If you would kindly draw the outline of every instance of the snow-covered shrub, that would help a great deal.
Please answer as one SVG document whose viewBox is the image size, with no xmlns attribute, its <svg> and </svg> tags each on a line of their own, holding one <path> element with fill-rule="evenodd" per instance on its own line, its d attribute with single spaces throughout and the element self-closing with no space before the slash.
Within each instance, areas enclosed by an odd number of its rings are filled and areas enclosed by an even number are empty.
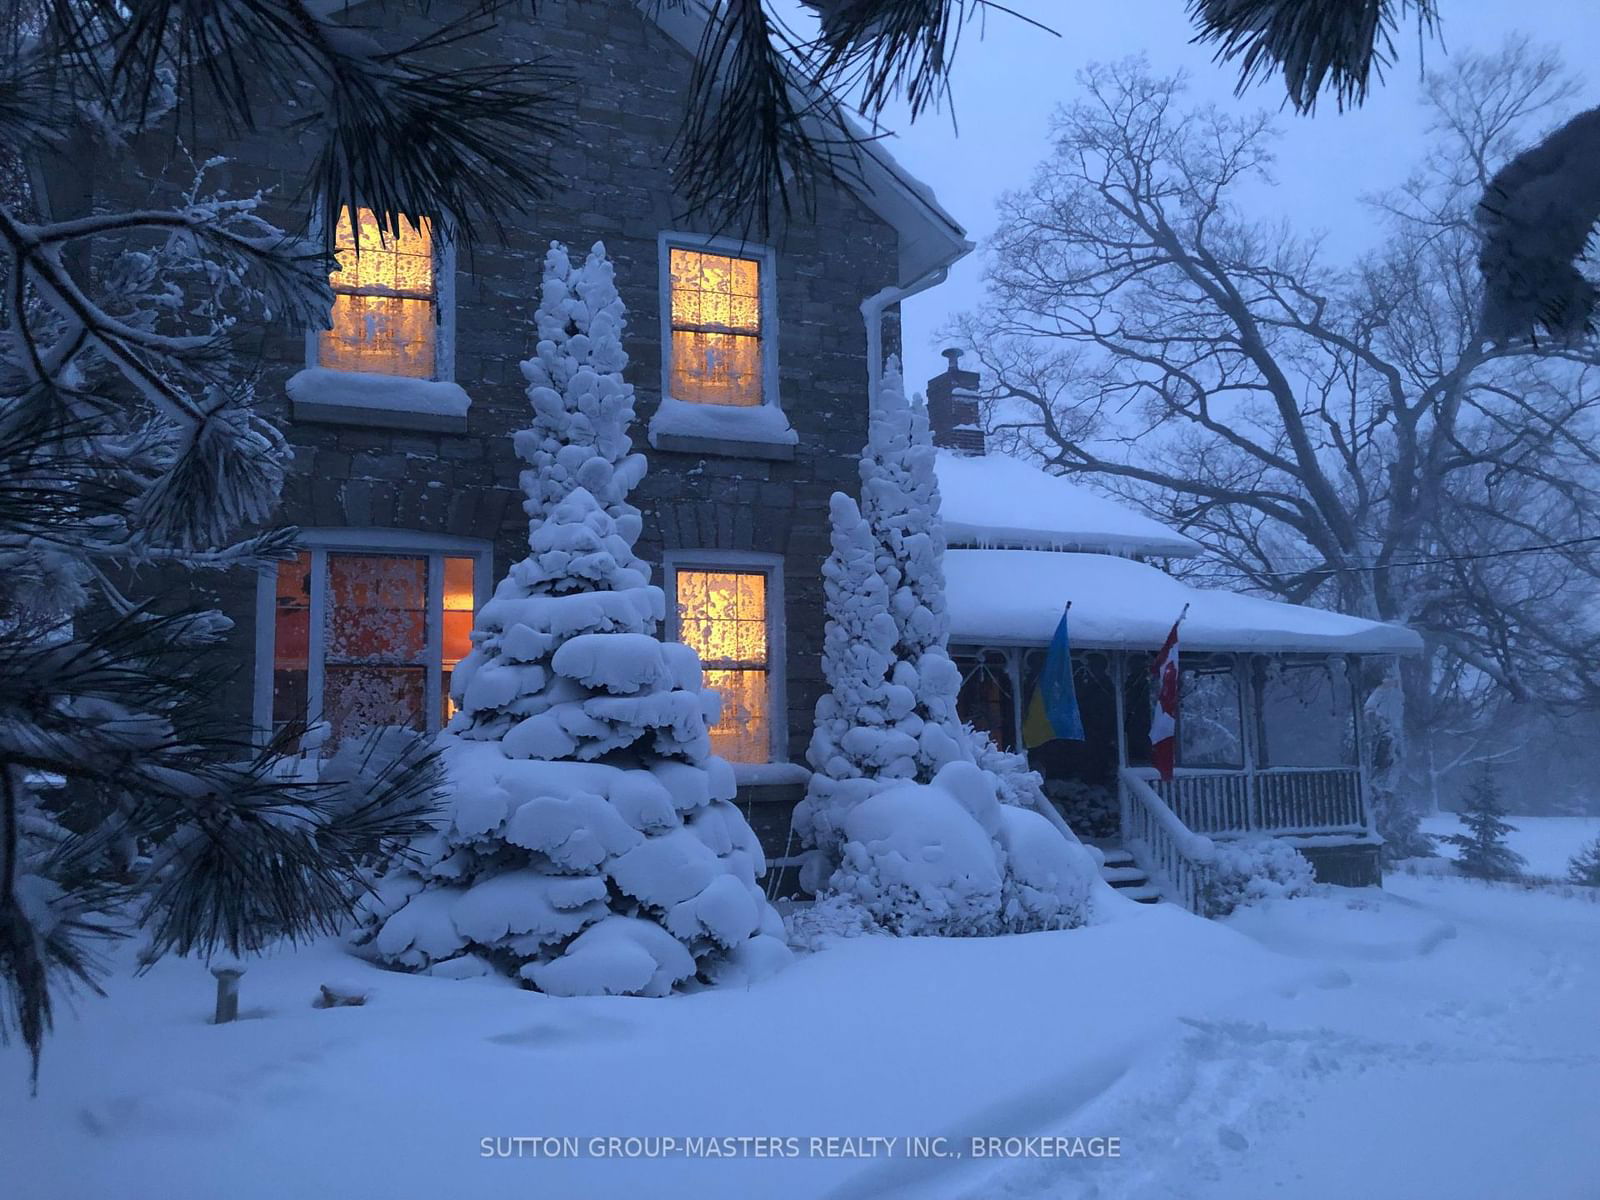
<svg viewBox="0 0 1600 1200">
<path fill-rule="evenodd" d="M 655 638 L 665 599 L 632 549 L 640 522 L 625 497 L 643 462 L 629 451 L 632 389 L 622 382 L 622 311 L 601 246 L 576 273 L 559 246 L 548 257 L 537 360 L 526 367 L 537 425 L 518 439 L 534 470 L 526 472 L 531 554 L 512 566 L 474 622 L 473 650 L 452 675 L 452 695 L 459 709 L 443 739 L 453 796 L 418 869 L 385 882 L 369 939 L 379 958 L 402 967 L 469 975 L 486 963 L 551 994 L 662 995 L 685 983 L 753 979 L 789 958 L 782 923 L 755 882 L 766 869 L 759 843 L 735 805 L 733 770 L 711 754 L 707 730 L 715 705 L 694 650 Z"/>
<path fill-rule="evenodd" d="M 1600 837 L 1597 838 L 1570 859 L 1568 869 L 1569 880 L 1578 885 L 1600 888 Z"/>
<path fill-rule="evenodd" d="M 972 761 L 996 776 L 999 799 L 1005 804 L 1037 811 L 1046 801 L 1046 785 L 1042 775 L 1031 768 L 1025 755 L 1000 748 L 987 731 L 966 724 L 964 732 Z"/>
<path fill-rule="evenodd" d="M 1098 875 L 1098 866 L 1082 844 L 1069 842 L 1047 818 L 1035 811 L 1002 802 L 998 839 L 1005 854 L 1006 870 L 1002 885 L 1001 927 L 1012 932 L 1073 928 L 1087 920 L 1089 888 Z"/>
<path fill-rule="evenodd" d="M 1309 894 L 1314 882 L 1313 870 L 1309 861 L 1288 842 L 1272 837 L 1216 841 L 1216 859 L 1209 869 L 1202 896 L 1202 912 L 1211 917 L 1225 916 L 1241 906 L 1269 899 L 1294 897 Z"/>
<path fill-rule="evenodd" d="M 830 893 L 808 904 L 798 905 L 785 919 L 789 947 L 797 950 L 818 951 L 834 940 L 873 935 L 883 936 L 884 932 L 870 914 L 852 897 L 837 893 Z"/>
<path fill-rule="evenodd" d="M 1093 866 L 1040 815 L 999 803 L 993 775 L 970 763 L 956 762 L 944 767 L 930 784 L 894 784 L 861 801 L 844 816 L 842 860 L 829 882 L 830 890 L 851 899 L 885 929 L 898 935 L 975 936 L 1030 929 L 1071 927 L 1083 921 Z"/>
<path fill-rule="evenodd" d="M 1065 814 L 1075 833 L 1089 839 L 1117 837 L 1120 832 L 1120 813 L 1116 789 L 1075 779 L 1052 779 L 1045 784 L 1045 791 L 1050 798 Z"/>
</svg>

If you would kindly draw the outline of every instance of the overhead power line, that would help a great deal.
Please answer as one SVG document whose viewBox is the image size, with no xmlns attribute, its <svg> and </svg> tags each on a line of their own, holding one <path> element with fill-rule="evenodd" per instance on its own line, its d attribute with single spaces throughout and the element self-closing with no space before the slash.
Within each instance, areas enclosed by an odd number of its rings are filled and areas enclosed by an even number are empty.
<svg viewBox="0 0 1600 1200">
<path fill-rule="evenodd" d="M 1252 572 L 1217 572 L 1206 577 L 1228 577 L 1247 580 L 1262 577 L 1286 578 L 1319 575 L 1333 576 L 1349 572 L 1368 572 L 1496 559 L 1534 553 L 1552 552 L 1600 542 L 1600 535 L 1590 535 L 1558 541 L 1472 553 L 1420 558 L 1381 564 L 1355 564 L 1337 567 L 1306 568 L 1295 570 L 1264 570 Z"/>
</svg>

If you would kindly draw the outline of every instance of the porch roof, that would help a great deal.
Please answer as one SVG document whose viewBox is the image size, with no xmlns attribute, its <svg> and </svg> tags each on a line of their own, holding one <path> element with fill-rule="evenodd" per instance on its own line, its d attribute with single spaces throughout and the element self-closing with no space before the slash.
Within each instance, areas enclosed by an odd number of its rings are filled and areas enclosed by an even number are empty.
<svg viewBox="0 0 1600 1200">
<path fill-rule="evenodd" d="M 1203 551 L 1198 542 L 1120 503 L 1037 466 L 1003 454 L 971 456 L 940 449 L 935 462 L 947 539 L 953 545 L 1189 557 Z"/>
<path fill-rule="evenodd" d="M 1221 590 L 1193 587 L 1146 563 L 1104 554 L 1000 549 L 955 549 L 947 551 L 945 563 L 952 643 L 1044 645 L 1050 640 L 1066 603 L 1071 600 L 1070 630 L 1073 646 L 1109 649 L 1158 649 L 1186 603 L 1190 606 L 1181 631 L 1185 649 L 1229 651 L 1407 654 L 1420 652 L 1422 639 L 1408 628 Z"/>
</svg>

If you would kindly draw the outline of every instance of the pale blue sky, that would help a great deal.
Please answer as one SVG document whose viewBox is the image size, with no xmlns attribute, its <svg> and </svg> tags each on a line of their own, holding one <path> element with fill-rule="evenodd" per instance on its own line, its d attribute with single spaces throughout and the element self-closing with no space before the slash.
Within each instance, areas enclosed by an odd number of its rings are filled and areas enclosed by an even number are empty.
<svg viewBox="0 0 1600 1200">
<path fill-rule="evenodd" d="M 990 18 L 982 40 L 963 40 L 952 87 L 959 132 L 952 130 L 948 114 L 929 114 L 911 128 L 889 121 L 897 133 L 885 144 L 901 162 L 932 189 L 980 245 L 980 250 L 952 270 L 949 282 L 904 305 L 907 380 L 917 387 L 943 367 L 933 332 L 953 313 L 974 305 L 981 296 L 981 244 L 994 222 L 994 200 L 1003 192 L 1025 184 L 1045 150 L 1050 112 L 1076 95 L 1075 72 L 1091 60 L 1110 60 L 1144 52 L 1157 72 L 1188 69 L 1195 98 L 1248 109 L 1279 108 L 1282 87 L 1267 85 L 1235 101 L 1233 68 L 1210 62 L 1210 49 L 1193 46 L 1183 0 L 1007 0 L 1012 8 L 1052 25 L 1064 35 L 1056 39 L 1000 13 Z M 1278 186 L 1262 196 L 1263 217 L 1290 217 L 1308 233 L 1313 228 L 1327 231 L 1329 251 L 1352 256 L 1368 244 L 1370 228 L 1359 197 L 1400 183 L 1422 147 L 1425 121 L 1418 104 L 1418 47 L 1413 27 L 1398 39 L 1398 60 L 1361 110 L 1340 114 L 1331 104 L 1312 118 L 1281 111 L 1277 122 L 1284 130 L 1276 172 Z M 1462 49 L 1494 49 L 1509 33 L 1526 32 L 1536 42 L 1559 47 L 1569 67 L 1589 76 L 1579 101 L 1600 105 L 1600 3 L 1597 0 L 1440 0 L 1445 19 L 1443 40 L 1423 47 L 1428 65 Z"/>
</svg>

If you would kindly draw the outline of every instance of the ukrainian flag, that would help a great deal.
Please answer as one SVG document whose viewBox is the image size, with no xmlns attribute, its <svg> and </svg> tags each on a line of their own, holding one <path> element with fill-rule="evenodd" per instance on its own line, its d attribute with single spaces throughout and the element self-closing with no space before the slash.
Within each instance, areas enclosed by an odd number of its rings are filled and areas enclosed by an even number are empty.
<svg viewBox="0 0 1600 1200">
<path fill-rule="evenodd" d="M 1086 740 L 1075 692 L 1071 661 L 1068 628 L 1069 603 L 1054 633 L 1041 675 L 1032 695 L 1023 726 L 1023 740 L 1026 748 L 1032 749 L 1052 739 Z"/>
</svg>

